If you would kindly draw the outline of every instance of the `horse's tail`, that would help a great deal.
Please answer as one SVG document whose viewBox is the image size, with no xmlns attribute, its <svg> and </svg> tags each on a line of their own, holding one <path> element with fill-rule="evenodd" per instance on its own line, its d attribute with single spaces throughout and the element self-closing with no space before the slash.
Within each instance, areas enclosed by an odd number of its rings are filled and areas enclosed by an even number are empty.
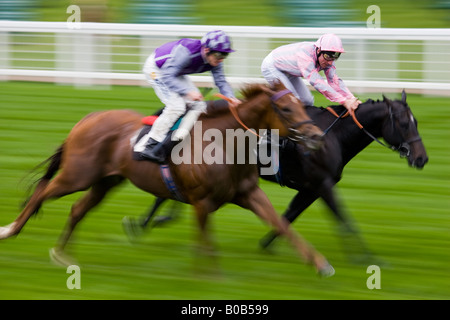
<svg viewBox="0 0 450 320">
<path fill-rule="evenodd" d="M 46 173 L 41 177 L 39 181 L 46 180 L 50 180 L 56 173 L 59 169 L 61 162 L 64 147 L 64 143 L 57 148 L 57 149 L 53 155 L 39 165 L 39 167 L 44 165 L 50 162 L 50 164 L 48 165 Z"/>
<path fill-rule="evenodd" d="M 38 184 L 34 190 L 33 194 L 40 192 L 47 186 L 49 182 L 54 176 L 59 169 L 61 164 L 62 156 L 64 148 L 64 143 L 58 147 L 53 155 L 35 167 L 32 171 L 33 172 L 44 166 L 48 164 L 45 174 L 37 180 L 32 183 L 28 190 L 32 190 L 35 185 Z M 29 201 L 31 197 L 30 195 L 23 204 L 23 208 Z M 39 211 L 40 207 L 39 207 L 32 213 L 35 214 Z"/>
</svg>

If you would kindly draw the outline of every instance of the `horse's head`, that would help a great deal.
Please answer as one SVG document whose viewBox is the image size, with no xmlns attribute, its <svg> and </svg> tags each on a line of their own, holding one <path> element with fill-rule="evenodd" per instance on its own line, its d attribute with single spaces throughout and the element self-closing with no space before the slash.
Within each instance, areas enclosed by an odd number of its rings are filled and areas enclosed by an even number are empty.
<svg viewBox="0 0 450 320">
<path fill-rule="evenodd" d="M 382 135 L 385 141 L 390 144 L 392 149 L 398 151 L 401 157 L 406 157 L 410 166 L 420 169 L 422 169 L 428 161 L 428 157 L 423 143 L 418 131 L 417 121 L 413 115 L 406 101 L 406 94 L 403 90 L 401 100 L 390 100 L 384 96 L 384 101 L 388 108 L 388 116 L 383 124 Z"/>
<path fill-rule="evenodd" d="M 312 150 L 317 150 L 322 146 L 323 140 L 323 131 L 313 124 L 313 122 L 306 112 L 303 103 L 298 99 L 281 83 L 277 83 L 274 87 L 270 88 L 266 86 L 263 86 L 263 90 L 270 98 L 273 109 L 276 116 L 270 115 L 268 120 L 272 129 L 278 129 L 281 136 L 286 136 L 292 140 L 300 143 Z"/>
</svg>

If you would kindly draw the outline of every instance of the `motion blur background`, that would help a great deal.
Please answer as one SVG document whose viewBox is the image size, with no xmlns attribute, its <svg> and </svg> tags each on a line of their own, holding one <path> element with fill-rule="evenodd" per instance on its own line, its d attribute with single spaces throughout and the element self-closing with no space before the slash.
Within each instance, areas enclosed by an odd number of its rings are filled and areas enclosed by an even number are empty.
<svg viewBox="0 0 450 320">
<path fill-rule="evenodd" d="M 446 28 L 450 26 L 450 0 L 422 0 L 414 1 L 400 0 L 396 1 L 382 0 L 375 1 L 357 0 L 321 0 L 317 1 L 305 0 L 281 0 L 277 1 L 259 0 L 224 0 L 219 3 L 207 0 L 74 0 L 70 1 L 64 0 L 59 1 L 47 0 L 0 0 L 0 19 L 7 19 L 43 21 L 67 21 L 66 8 L 72 4 L 79 5 L 83 12 L 82 21 L 99 22 L 130 23 L 163 23 L 213 25 L 275 26 L 315 27 L 364 26 L 367 19 L 366 9 L 371 5 L 378 5 L 382 10 L 382 28 Z"/>
<path fill-rule="evenodd" d="M 232 205 L 226 205 L 211 217 L 212 229 L 217 245 L 222 274 L 219 278 L 196 273 L 195 224 L 188 207 L 181 207 L 182 216 L 169 227 L 153 230 L 138 241 L 130 243 L 122 230 L 121 221 L 125 215 L 138 216 L 152 203 L 153 197 L 128 184 L 119 188 L 86 218 L 78 228 L 72 249 L 81 266 L 81 290 L 70 290 L 66 287 L 67 273 L 49 262 L 48 249 L 54 246 L 73 204 L 81 195 L 72 195 L 45 204 L 42 215 L 30 220 L 18 237 L 0 241 L 0 299 L 446 299 L 450 298 L 449 256 L 450 240 L 450 147 L 450 119 L 449 110 L 450 60 L 446 57 L 450 51 L 450 0 L 425 1 L 285 0 L 274 1 L 262 0 L 152 0 L 94 0 L 64 1 L 0 0 L 0 48 L 0 225 L 9 224 L 20 213 L 20 205 L 26 194 L 29 171 L 49 156 L 65 138 L 73 125 L 89 112 L 127 107 L 148 115 L 161 106 L 151 88 L 140 82 L 142 63 L 158 43 L 176 38 L 177 34 L 195 26 L 300 27 L 290 34 L 253 39 L 251 34 L 232 38 L 237 50 L 226 62 L 226 75 L 259 79 L 259 64 L 272 47 L 293 41 L 312 40 L 321 29 L 307 32 L 302 28 L 345 28 L 344 44 L 348 52 L 337 61 L 338 74 L 357 89 L 360 99 L 381 99 L 384 92 L 391 98 L 398 97 L 403 84 L 408 85 L 408 101 L 419 123 L 419 129 L 431 161 L 422 171 L 412 169 L 397 155 L 375 144 L 370 145 L 346 167 L 338 191 L 366 241 L 378 258 L 374 263 L 381 266 L 381 290 L 369 290 L 366 285 L 368 264 L 350 264 L 335 228 L 336 224 L 320 201 L 314 204 L 294 223 L 294 227 L 330 260 L 336 269 L 336 275 L 329 279 L 318 279 L 310 267 L 301 264 L 287 243 L 281 239 L 271 255 L 258 250 L 258 239 L 269 230 L 250 213 Z M 70 14 L 66 9 L 73 3 L 81 8 L 81 22 L 140 24 L 137 34 L 121 34 L 120 24 L 109 35 L 87 34 L 71 36 L 65 25 L 54 29 L 51 24 L 36 33 L 31 29 L 43 27 L 30 22 L 66 22 Z M 385 34 L 380 38 L 367 40 L 362 36 L 355 37 L 351 30 L 366 28 L 371 4 L 380 7 L 381 28 L 405 28 L 400 35 Z M 275 184 L 260 182 L 278 212 L 283 213 L 296 192 Z M 105 78 L 73 80 L 72 70 L 81 70 L 92 76 L 107 72 L 127 75 L 125 86 Z M 148 36 L 144 33 L 156 24 L 183 25 L 168 36 Z M 359 81 L 390 83 L 399 82 L 395 86 L 358 88 Z M 10 29 L 1 22 L 26 21 L 20 24 L 26 29 Z M 314 92 L 318 107 L 331 103 Z M 199 38 L 202 29 L 191 33 Z M 440 90 L 428 90 L 434 86 L 441 86 Z"/>
</svg>

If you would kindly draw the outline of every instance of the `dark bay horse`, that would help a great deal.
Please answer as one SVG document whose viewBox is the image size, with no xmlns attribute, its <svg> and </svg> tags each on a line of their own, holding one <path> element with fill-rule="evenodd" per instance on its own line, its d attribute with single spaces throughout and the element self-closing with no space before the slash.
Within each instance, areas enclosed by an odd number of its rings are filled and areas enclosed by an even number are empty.
<svg viewBox="0 0 450 320">
<path fill-rule="evenodd" d="M 305 210 L 319 198 L 323 199 L 339 223 L 344 234 L 349 235 L 355 250 L 355 256 L 359 259 L 366 257 L 370 254 L 348 216 L 344 212 L 343 208 L 339 203 L 334 187 L 340 180 L 345 165 L 359 153 L 375 140 L 383 144 L 378 138 L 383 138 L 392 150 L 399 152 L 400 156 L 406 158 L 411 167 L 422 169 L 428 161 L 428 157 L 417 127 L 417 122 L 406 101 L 406 93 L 403 91 L 401 100 L 392 101 L 385 97 L 383 101 L 377 101 L 369 100 L 358 107 L 355 120 L 350 117 L 342 117 L 346 110 L 341 106 L 332 106 L 332 110 L 310 106 L 306 106 L 306 111 L 318 126 L 324 131 L 323 144 L 321 148 L 315 151 L 306 150 L 303 146 L 296 144 L 284 138 L 280 138 L 280 169 L 276 175 L 260 175 L 263 179 L 278 183 L 298 191 L 283 215 L 290 224 Z M 154 205 L 140 225 L 135 223 L 134 229 L 144 229 L 155 214 L 164 199 L 157 199 Z M 278 235 L 278 231 L 272 231 L 263 238 L 260 243 L 264 248 L 268 247 Z M 171 217 L 163 217 L 163 222 Z"/>
<path fill-rule="evenodd" d="M 278 129 L 280 136 L 289 136 L 297 139 L 299 135 L 317 137 L 322 135 L 322 131 L 312 124 L 299 100 L 280 83 L 271 88 L 261 85 L 250 86 L 243 92 L 245 99 L 241 105 L 232 112 L 221 110 L 214 114 L 203 115 L 199 119 L 202 123 L 202 132 L 191 131 L 192 143 L 186 150 L 191 150 L 191 160 L 174 166 L 173 157 L 169 164 L 174 182 L 185 201 L 194 207 L 203 245 L 211 250 L 211 243 L 208 236 L 207 221 L 208 214 L 217 210 L 225 203 L 232 203 L 250 210 L 289 239 L 300 255 L 308 263 L 313 264 L 319 274 L 326 276 L 334 274 L 334 270 L 324 257 L 311 246 L 285 222 L 278 215 L 266 195 L 258 185 L 259 178 L 257 164 L 246 162 L 241 164 L 229 163 L 197 164 L 193 158 L 211 144 L 202 135 L 209 129 L 218 130 L 224 137 L 226 131 L 232 129 L 241 129 L 241 122 L 256 131 L 263 129 Z M 98 205 L 111 189 L 127 179 L 141 189 L 162 198 L 174 198 L 164 181 L 158 164 L 146 161 L 137 161 L 132 158 L 133 139 L 142 127 L 141 121 L 142 115 L 130 110 L 111 110 L 89 114 L 75 125 L 64 142 L 53 156 L 48 159 L 50 163 L 20 215 L 10 225 L 0 228 L 0 239 L 5 239 L 19 233 L 31 215 L 35 214 L 46 200 L 89 189 L 87 193 L 73 205 L 67 224 L 55 248 L 51 250 L 52 259 L 63 264 L 72 263 L 64 250 L 76 226 L 89 210 Z M 228 146 L 222 146 L 224 156 L 229 151 Z"/>
<path fill-rule="evenodd" d="M 340 106 L 334 106 L 335 115 L 324 108 L 306 107 L 308 114 L 325 133 L 323 146 L 315 152 L 309 152 L 302 147 L 298 147 L 283 139 L 285 147 L 281 149 L 280 159 L 281 175 L 270 175 L 262 176 L 263 179 L 279 183 L 293 189 L 298 190 L 283 216 L 291 223 L 314 202 L 320 197 L 331 211 L 341 226 L 340 230 L 356 239 L 358 243 L 353 243 L 356 253 L 370 254 L 359 236 L 357 231 L 339 203 L 334 187 L 340 180 L 345 165 L 372 142 L 375 141 L 399 153 L 401 158 L 407 158 L 409 166 L 419 169 L 423 168 L 428 161 L 426 150 L 418 131 L 417 121 L 406 101 L 406 93 L 402 91 L 402 100 L 393 100 L 384 97 L 383 101 L 376 101 L 370 100 L 360 105 L 355 113 L 356 118 L 348 117 L 337 119 L 336 115 L 344 115 L 345 109 Z M 278 231 L 272 231 L 263 238 L 260 243 L 264 247 L 268 247 L 278 235 Z M 377 139 L 383 138 L 387 145 Z"/>
</svg>

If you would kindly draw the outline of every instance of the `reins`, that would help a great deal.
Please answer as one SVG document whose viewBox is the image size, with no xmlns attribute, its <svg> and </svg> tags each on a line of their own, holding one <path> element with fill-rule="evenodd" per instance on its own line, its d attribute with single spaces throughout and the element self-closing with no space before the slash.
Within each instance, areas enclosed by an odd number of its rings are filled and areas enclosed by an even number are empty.
<svg viewBox="0 0 450 320">
<path fill-rule="evenodd" d="M 240 125 L 253 134 L 259 138 L 260 138 L 260 135 L 258 134 L 253 130 L 247 127 L 240 118 L 237 112 L 236 107 L 234 107 L 231 105 L 232 103 L 231 99 L 219 93 L 217 93 L 213 95 L 229 102 L 229 109 L 233 116 Z"/>
<path fill-rule="evenodd" d="M 349 111 L 345 110 L 339 115 L 332 109 L 329 107 L 327 107 L 327 110 L 337 117 L 327 129 L 323 130 L 323 135 L 321 136 L 325 136 L 328 132 L 337 122 L 339 120 L 343 117 L 347 116 Z"/>
<path fill-rule="evenodd" d="M 237 112 L 236 107 L 231 106 L 232 102 L 231 99 L 219 93 L 216 93 L 215 96 L 225 100 L 229 102 L 229 109 L 233 116 L 240 125 L 247 130 L 259 138 L 261 138 L 261 136 L 247 126 L 243 122 L 240 118 Z M 271 98 L 271 102 L 273 103 L 285 95 L 291 93 L 291 91 L 287 89 L 284 89 L 274 94 Z M 311 121 L 304 121 L 306 122 L 302 122 L 295 124 L 295 128 L 306 123 L 313 122 Z M 278 112 L 278 108 L 274 108 L 278 113 L 281 117 L 282 115 Z"/>
<path fill-rule="evenodd" d="M 395 147 L 390 147 L 385 144 L 365 129 L 357 119 L 354 110 L 349 111 L 345 109 L 339 116 L 331 107 L 327 107 L 326 110 L 327 110 L 331 113 L 337 117 L 337 119 L 324 131 L 324 135 L 332 128 L 339 119 L 346 117 L 350 114 L 351 115 L 353 120 L 358 127 L 367 135 L 375 141 L 379 143 L 381 145 L 385 147 L 390 149 L 395 150 Z"/>
</svg>

